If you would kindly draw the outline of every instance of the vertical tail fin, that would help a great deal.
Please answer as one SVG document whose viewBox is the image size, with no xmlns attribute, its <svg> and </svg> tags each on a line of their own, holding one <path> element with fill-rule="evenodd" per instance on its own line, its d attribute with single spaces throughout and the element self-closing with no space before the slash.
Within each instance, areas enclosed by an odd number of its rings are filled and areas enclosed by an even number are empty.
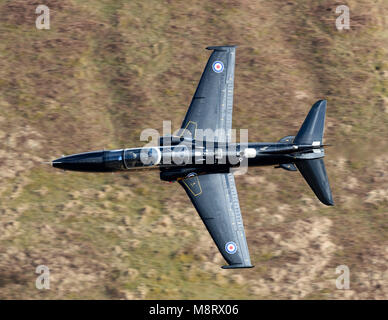
<svg viewBox="0 0 388 320">
<path fill-rule="evenodd" d="M 333 199 L 324 163 L 322 157 L 318 157 L 318 152 L 317 157 L 298 161 L 295 164 L 304 178 L 320 201 L 326 205 L 334 205 Z M 313 145 L 322 145 L 323 143 L 324 126 L 326 109 L 326 100 L 318 100 L 312 107 L 296 136 L 293 142 L 294 144 Z"/>
</svg>

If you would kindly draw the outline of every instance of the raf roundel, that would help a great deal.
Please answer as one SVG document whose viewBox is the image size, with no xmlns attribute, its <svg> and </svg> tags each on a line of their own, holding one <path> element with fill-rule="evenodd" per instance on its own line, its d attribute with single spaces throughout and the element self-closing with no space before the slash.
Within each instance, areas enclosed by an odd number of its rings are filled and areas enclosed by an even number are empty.
<svg viewBox="0 0 388 320">
<path fill-rule="evenodd" d="M 237 245 L 233 241 L 229 241 L 231 242 L 226 243 L 225 248 L 226 252 L 230 254 L 232 254 L 236 253 L 237 249 Z"/>
<path fill-rule="evenodd" d="M 221 73 L 224 69 L 224 64 L 220 61 L 215 61 L 212 66 L 213 71 L 217 73 Z"/>
</svg>

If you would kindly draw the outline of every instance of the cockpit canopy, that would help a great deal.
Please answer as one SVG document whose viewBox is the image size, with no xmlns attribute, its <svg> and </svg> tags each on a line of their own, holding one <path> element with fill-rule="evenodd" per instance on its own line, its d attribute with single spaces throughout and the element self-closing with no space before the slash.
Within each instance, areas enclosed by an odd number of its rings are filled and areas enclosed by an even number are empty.
<svg viewBox="0 0 388 320">
<path fill-rule="evenodd" d="M 161 154 L 159 149 L 154 147 L 150 148 L 124 149 L 124 162 L 126 167 L 129 168 L 137 167 L 152 166 L 158 165 L 161 159 Z"/>
</svg>

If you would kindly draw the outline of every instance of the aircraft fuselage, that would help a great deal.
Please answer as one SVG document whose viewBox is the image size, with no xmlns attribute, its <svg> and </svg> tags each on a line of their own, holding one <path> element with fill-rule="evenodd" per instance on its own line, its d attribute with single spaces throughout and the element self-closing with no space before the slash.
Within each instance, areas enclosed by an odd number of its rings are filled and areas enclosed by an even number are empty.
<svg viewBox="0 0 388 320">
<path fill-rule="evenodd" d="M 313 158 L 323 157 L 323 150 L 321 145 L 295 145 L 290 143 L 276 142 L 275 143 L 217 144 L 182 144 L 163 146 L 95 151 L 66 156 L 52 161 L 52 166 L 65 170 L 91 172 L 106 172 L 161 169 L 161 179 L 171 181 L 186 177 L 189 174 L 201 174 L 217 172 L 228 172 L 232 168 L 237 168 L 241 166 L 262 166 L 279 165 L 293 163 L 299 159 Z"/>
</svg>

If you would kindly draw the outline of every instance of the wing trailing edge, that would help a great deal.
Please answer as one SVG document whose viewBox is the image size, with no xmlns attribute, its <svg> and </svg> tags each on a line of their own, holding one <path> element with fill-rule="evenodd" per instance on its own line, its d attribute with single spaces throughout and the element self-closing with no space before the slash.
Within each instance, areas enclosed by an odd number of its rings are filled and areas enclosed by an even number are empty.
<svg viewBox="0 0 388 320">
<path fill-rule="evenodd" d="M 229 265 L 222 267 L 227 269 L 236 268 L 250 268 L 252 267 L 243 224 L 234 177 L 232 173 L 217 173 L 194 176 L 178 181 L 185 190 L 205 225 L 220 252 Z"/>
</svg>

